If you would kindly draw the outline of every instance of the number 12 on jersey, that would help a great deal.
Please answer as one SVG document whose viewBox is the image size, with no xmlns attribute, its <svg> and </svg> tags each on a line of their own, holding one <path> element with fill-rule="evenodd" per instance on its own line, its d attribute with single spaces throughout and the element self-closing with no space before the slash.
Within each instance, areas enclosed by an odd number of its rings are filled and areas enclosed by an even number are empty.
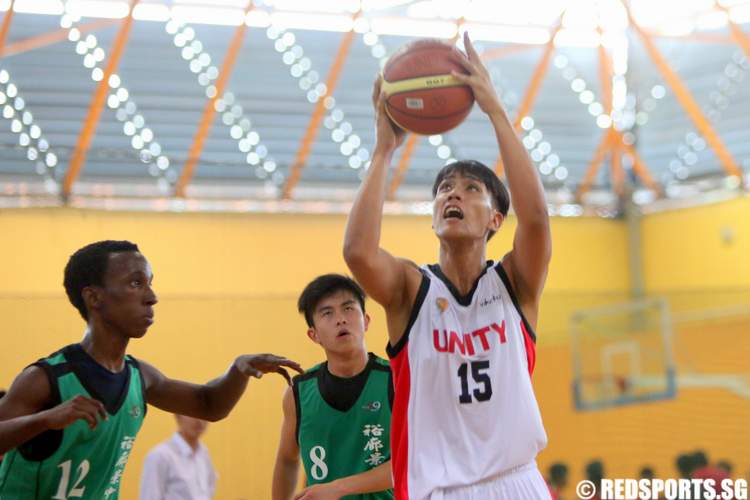
<svg viewBox="0 0 750 500">
<path fill-rule="evenodd" d="M 58 490 L 52 500 L 66 500 L 69 498 L 83 498 L 85 492 L 85 488 L 82 484 L 90 470 L 90 464 L 88 460 L 83 460 L 79 465 L 77 469 L 77 478 L 72 488 L 68 491 L 69 481 L 70 483 L 72 461 L 68 460 L 57 465 L 61 470 L 61 478 L 59 483 Z"/>
<path fill-rule="evenodd" d="M 472 403 L 475 398 L 477 402 L 488 401 L 492 395 L 492 389 L 490 377 L 486 372 L 490 366 L 490 360 L 482 360 L 480 361 L 474 361 L 467 363 L 462 363 L 459 367 L 458 374 L 461 384 L 461 392 L 459 396 L 459 402 L 462 404 Z M 475 387 L 470 393 L 469 382 L 469 370 L 474 383 Z"/>
</svg>

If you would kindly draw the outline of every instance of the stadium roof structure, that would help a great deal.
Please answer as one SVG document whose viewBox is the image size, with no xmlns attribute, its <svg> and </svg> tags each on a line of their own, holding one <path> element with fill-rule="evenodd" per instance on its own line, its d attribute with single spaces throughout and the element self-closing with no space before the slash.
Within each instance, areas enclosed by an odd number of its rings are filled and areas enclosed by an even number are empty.
<svg viewBox="0 0 750 500">
<path fill-rule="evenodd" d="M 747 190 L 750 171 L 750 0 L 373 0 L 129 0 L 0 0 L 0 41 L 0 207 L 62 205 L 119 209 L 346 212 L 368 164 L 375 136 L 370 98 L 373 80 L 390 54 L 411 39 L 429 37 L 461 42 L 461 32 L 469 31 L 543 180 L 552 214 L 617 216 L 626 199 L 644 207 L 672 206 L 707 198 L 734 196 Z M 476 106 L 464 124 L 442 136 L 410 137 L 395 159 L 387 210 L 409 213 L 429 212 L 431 183 L 437 170 L 452 159 L 474 158 L 503 171 L 493 133 L 483 113 Z"/>
</svg>

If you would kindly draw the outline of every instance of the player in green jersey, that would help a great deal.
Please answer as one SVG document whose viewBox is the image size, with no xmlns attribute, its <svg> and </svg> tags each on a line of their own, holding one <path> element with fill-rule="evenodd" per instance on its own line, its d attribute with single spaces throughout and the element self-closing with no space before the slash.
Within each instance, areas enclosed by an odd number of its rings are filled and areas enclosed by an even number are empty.
<svg viewBox="0 0 750 500">
<path fill-rule="evenodd" d="M 390 368 L 388 362 L 367 351 L 364 338 L 370 319 L 365 312 L 365 295 L 357 283 L 345 276 L 328 273 L 313 280 L 302 293 L 298 302 L 299 311 L 304 314 L 308 327 L 307 336 L 323 348 L 327 360 L 295 378 L 283 397 L 283 419 L 280 442 L 274 470 L 272 494 L 273 500 L 321 500 L 326 499 L 393 500 L 390 461 L 390 419 L 393 394 Z M 295 495 L 299 473 L 300 457 L 307 480 L 305 489 Z"/>
<path fill-rule="evenodd" d="M 87 323 L 86 334 L 80 344 L 72 344 L 33 364 L 20 373 L 0 403 L 0 454 L 7 452 L 0 468 L 0 500 L 52 499 L 63 500 L 74 498 L 108 500 L 118 498 L 121 476 L 149 403 L 163 410 L 211 421 L 226 417 L 244 392 L 250 376 L 260 378 L 266 373 L 278 372 L 291 380 L 284 367 L 300 371 L 299 365 L 284 358 L 268 354 L 239 356 L 224 375 L 203 385 L 171 379 L 149 364 L 125 354 L 129 340 L 143 337 L 152 323 L 157 298 L 152 288 L 153 273 L 148 262 L 135 244 L 125 241 L 101 241 L 82 248 L 72 255 L 65 269 L 64 285 L 69 299 Z"/>
</svg>

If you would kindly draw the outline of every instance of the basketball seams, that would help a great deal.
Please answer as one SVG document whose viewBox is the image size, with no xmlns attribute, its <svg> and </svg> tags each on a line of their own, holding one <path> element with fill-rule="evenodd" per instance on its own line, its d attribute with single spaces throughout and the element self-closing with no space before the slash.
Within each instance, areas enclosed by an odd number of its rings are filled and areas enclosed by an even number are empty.
<svg viewBox="0 0 750 500">
<path fill-rule="evenodd" d="M 411 56 L 418 53 L 426 51 L 433 51 L 437 48 L 434 46 L 427 46 L 409 50 L 404 50 L 404 54 L 396 54 L 394 58 L 388 61 L 388 66 L 395 65 L 405 56 Z M 452 46 L 447 46 L 447 54 L 459 54 L 459 57 L 464 55 Z M 426 73 L 428 74 L 416 74 L 411 78 L 420 78 L 434 76 L 433 74 Z M 385 68 L 383 72 L 383 79 L 387 82 L 393 82 L 385 77 L 389 68 Z M 459 62 L 457 64 L 463 69 Z M 468 75 L 468 72 L 464 73 Z"/>
</svg>

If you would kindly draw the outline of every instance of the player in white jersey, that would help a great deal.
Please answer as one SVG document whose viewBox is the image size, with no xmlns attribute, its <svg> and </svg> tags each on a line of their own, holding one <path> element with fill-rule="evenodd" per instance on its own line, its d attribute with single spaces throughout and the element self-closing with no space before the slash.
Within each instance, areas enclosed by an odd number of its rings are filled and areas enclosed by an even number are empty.
<svg viewBox="0 0 750 500">
<path fill-rule="evenodd" d="M 489 116 L 501 151 L 517 221 L 512 249 L 496 264 L 486 259 L 487 241 L 501 228 L 509 209 L 509 194 L 493 171 L 476 161 L 461 161 L 446 166 L 439 172 L 434 185 L 433 227 L 440 243 L 438 264 L 421 268 L 404 259 L 396 258 L 379 246 L 382 214 L 389 164 L 404 135 L 386 116 L 379 80 L 375 86 L 373 97 L 377 116 L 376 141 L 371 164 L 350 214 L 345 235 L 344 256 L 348 266 L 370 296 L 385 307 L 389 333 L 389 348 L 396 389 L 392 427 L 392 459 L 396 499 L 449 499 L 502 500 L 550 499 L 549 492 L 534 460 L 547 441 L 530 379 L 534 364 L 534 328 L 551 253 L 549 222 L 541 180 L 497 97 L 488 73 L 465 35 L 469 75 L 455 75 L 472 88 L 479 107 Z"/>
</svg>

